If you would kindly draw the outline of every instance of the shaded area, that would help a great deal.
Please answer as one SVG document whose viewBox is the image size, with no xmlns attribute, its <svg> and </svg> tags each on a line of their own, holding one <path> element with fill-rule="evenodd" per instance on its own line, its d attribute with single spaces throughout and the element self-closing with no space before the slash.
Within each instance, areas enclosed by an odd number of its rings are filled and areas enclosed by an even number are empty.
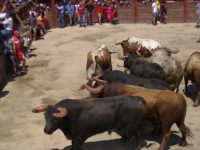
<svg viewBox="0 0 200 150">
<path fill-rule="evenodd" d="M 195 84 L 190 84 L 192 85 L 188 85 L 187 88 L 187 93 L 185 93 L 186 96 L 190 98 L 193 102 L 195 102 L 197 95 L 197 88 Z"/>
<path fill-rule="evenodd" d="M 5 96 L 10 92 L 8 91 L 0 91 L 0 98 L 4 97 Z"/>
<path fill-rule="evenodd" d="M 125 150 L 127 149 L 126 145 L 127 144 L 121 141 L 123 140 L 119 139 L 115 139 L 113 140 L 101 141 L 91 142 L 87 142 L 83 144 L 81 148 L 84 150 Z M 152 142 L 160 143 L 161 141 L 162 136 L 158 136 L 154 137 L 150 136 L 143 136 L 141 139 L 140 144 L 140 148 L 146 147 L 147 148 L 148 148 L 154 145 L 155 143 Z M 171 133 L 170 139 L 167 146 L 167 150 L 171 146 L 179 144 L 181 140 L 181 137 L 180 137 L 173 132 Z M 64 150 L 71 150 L 72 146 L 71 145 L 61 149 Z M 59 150 L 58 148 L 54 148 L 50 150 Z M 147 141 L 153 141 L 148 144 L 147 145 Z"/>
</svg>

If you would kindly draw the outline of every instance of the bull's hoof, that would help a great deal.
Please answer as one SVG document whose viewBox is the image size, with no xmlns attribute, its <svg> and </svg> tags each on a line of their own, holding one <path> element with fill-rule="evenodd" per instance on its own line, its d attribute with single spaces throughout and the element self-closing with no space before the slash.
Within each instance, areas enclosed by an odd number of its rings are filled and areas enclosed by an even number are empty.
<svg viewBox="0 0 200 150">
<path fill-rule="evenodd" d="M 198 105 L 197 104 L 193 104 L 193 107 L 198 107 Z"/>
<path fill-rule="evenodd" d="M 183 147 L 184 147 L 188 144 L 187 143 L 185 140 L 183 143 L 182 141 L 179 145 Z"/>
</svg>

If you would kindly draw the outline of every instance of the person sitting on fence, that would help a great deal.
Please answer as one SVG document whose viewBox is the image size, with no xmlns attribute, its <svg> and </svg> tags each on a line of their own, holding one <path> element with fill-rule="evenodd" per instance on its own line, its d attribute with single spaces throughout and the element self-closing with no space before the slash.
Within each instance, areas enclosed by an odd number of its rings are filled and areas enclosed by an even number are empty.
<svg viewBox="0 0 200 150">
<path fill-rule="evenodd" d="M 17 59 L 17 62 L 18 60 L 20 64 L 21 62 L 22 60 L 22 72 L 26 72 L 26 60 L 22 51 L 22 46 L 21 39 L 19 31 L 14 31 L 13 38 L 12 36 L 13 51 Z M 18 70 L 15 69 L 15 71 L 18 71 L 15 73 L 19 74 Z M 18 69 L 18 64 L 17 67 Z"/>
</svg>

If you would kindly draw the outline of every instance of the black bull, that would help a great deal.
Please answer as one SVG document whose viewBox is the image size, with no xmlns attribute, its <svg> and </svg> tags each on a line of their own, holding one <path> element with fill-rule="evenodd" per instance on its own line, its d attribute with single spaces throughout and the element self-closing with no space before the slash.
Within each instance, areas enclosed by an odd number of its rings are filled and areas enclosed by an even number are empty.
<svg viewBox="0 0 200 150">
<path fill-rule="evenodd" d="M 117 70 L 113 71 L 106 71 L 102 74 L 98 76 L 95 78 L 93 79 L 96 80 L 98 78 L 102 80 L 107 81 L 109 83 L 116 82 L 116 81 L 124 83 L 130 85 L 138 86 L 153 89 L 165 90 L 168 89 L 174 89 L 169 84 L 162 80 L 158 79 L 153 79 L 143 78 L 135 77 L 137 76 L 127 74 Z M 85 87 L 83 86 L 80 88 L 82 89 Z M 97 80 L 97 82 L 102 82 L 98 80 Z"/>
<path fill-rule="evenodd" d="M 123 139 L 128 141 L 128 150 L 132 146 L 131 142 L 134 136 L 136 137 L 137 148 L 139 145 L 139 141 L 138 128 L 140 123 L 143 119 L 146 112 L 145 102 L 141 97 L 121 96 L 116 96 L 114 97 L 98 99 L 93 99 L 86 101 L 76 100 L 72 100 L 68 99 L 60 101 L 60 102 L 53 106 L 43 107 L 38 107 L 32 110 L 35 112 L 40 112 L 45 111 L 45 115 L 46 123 L 44 130 L 45 134 L 52 134 L 55 130 L 59 129 L 63 132 L 66 137 L 72 141 L 72 150 L 80 150 L 81 145 L 83 144 L 85 140 L 93 135 L 107 131 L 114 131 L 120 135 Z"/>
</svg>

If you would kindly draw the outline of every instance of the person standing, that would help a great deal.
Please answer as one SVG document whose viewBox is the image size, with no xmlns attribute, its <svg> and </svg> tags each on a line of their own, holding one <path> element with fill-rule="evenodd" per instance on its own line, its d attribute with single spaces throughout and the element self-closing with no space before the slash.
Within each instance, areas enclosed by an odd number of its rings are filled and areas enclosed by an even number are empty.
<svg viewBox="0 0 200 150">
<path fill-rule="evenodd" d="M 153 25 L 157 25 L 157 9 L 158 11 L 157 7 L 156 0 L 153 0 L 152 5 L 152 23 Z"/>
<path fill-rule="evenodd" d="M 93 16 L 94 6 L 92 2 L 92 0 L 90 0 L 86 6 L 87 12 L 87 19 L 88 25 L 92 26 L 91 25 L 93 24 Z"/>
<path fill-rule="evenodd" d="M 57 5 L 58 21 L 58 25 L 60 28 L 64 28 L 65 26 L 64 13 L 64 7 L 62 3 L 60 1 Z"/>
<path fill-rule="evenodd" d="M 199 1 L 196 5 L 196 9 L 197 19 L 197 23 L 196 27 L 198 27 L 199 29 L 200 25 L 200 3 Z"/>
<path fill-rule="evenodd" d="M 160 23 L 161 17 L 161 6 L 159 0 L 156 0 L 157 10 L 157 23 Z"/>
<path fill-rule="evenodd" d="M 104 9 L 105 8 L 101 5 L 103 4 L 98 4 L 97 11 L 99 24 L 101 25 L 102 23 L 102 17 Z"/>
<path fill-rule="evenodd" d="M 65 11 L 66 9 L 66 13 L 69 19 L 69 25 L 72 26 L 73 20 L 72 22 L 74 11 L 75 11 L 75 7 L 71 2 L 70 0 L 66 6 Z"/>
<path fill-rule="evenodd" d="M 167 8 L 165 2 L 162 2 L 161 5 L 161 22 L 165 24 L 166 23 L 167 15 Z"/>
<path fill-rule="evenodd" d="M 111 23 L 113 18 L 113 10 L 112 6 L 110 2 L 108 2 L 106 9 L 106 19 L 107 23 Z"/>
<path fill-rule="evenodd" d="M 0 22 L 0 24 L 2 24 L 4 28 L 3 30 L 0 30 L 0 38 L 3 38 L 4 44 L 4 54 L 6 54 L 10 52 L 9 44 L 9 40 L 10 40 L 12 36 L 13 24 L 13 20 L 11 16 L 10 12 L 7 11 L 4 16 L 3 14 L 2 16 L 2 20 L 4 17 L 4 21 L 2 22 Z"/>
<path fill-rule="evenodd" d="M 80 2 L 80 4 L 78 8 L 78 18 L 80 27 L 82 27 L 82 23 L 85 28 L 85 14 L 86 14 L 85 10 L 86 12 L 85 7 L 83 2 Z"/>
</svg>

